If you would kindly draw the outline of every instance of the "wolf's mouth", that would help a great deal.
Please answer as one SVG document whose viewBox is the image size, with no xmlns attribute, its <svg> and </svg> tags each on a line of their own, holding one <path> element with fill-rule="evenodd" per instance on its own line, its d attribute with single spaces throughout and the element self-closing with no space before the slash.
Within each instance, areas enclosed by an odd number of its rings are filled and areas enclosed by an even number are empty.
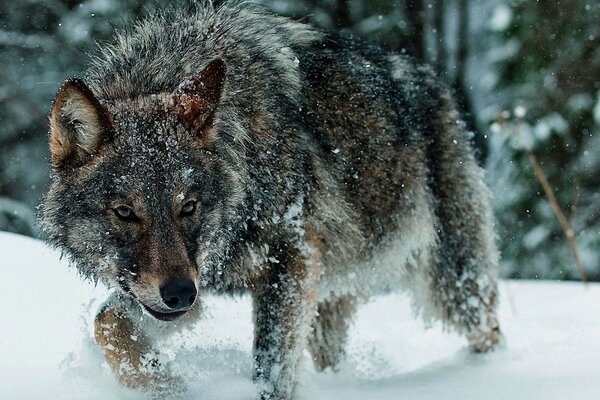
<svg viewBox="0 0 600 400">
<path fill-rule="evenodd" d="M 160 312 L 153 310 L 142 303 L 140 301 L 140 303 L 144 309 L 145 310 L 153 317 L 159 320 L 164 321 L 172 321 L 187 313 L 190 309 L 186 310 L 170 312 L 166 313 Z"/>
</svg>

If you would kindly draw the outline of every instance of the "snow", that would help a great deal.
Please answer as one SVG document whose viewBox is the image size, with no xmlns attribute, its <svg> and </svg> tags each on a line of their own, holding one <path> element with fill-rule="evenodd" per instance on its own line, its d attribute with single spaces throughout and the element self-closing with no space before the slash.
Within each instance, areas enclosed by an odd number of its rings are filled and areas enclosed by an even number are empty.
<svg viewBox="0 0 600 400">
<path fill-rule="evenodd" d="M 408 300 L 402 295 L 392 294 L 379 297 L 361 307 L 351 333 L 348 359 L 339 373 L 328 372 L 318 375 L 307 361 L 301 375 L 300 399 L 354 400 L 363 399 L 391 400 L 476 399 L 591 399 L 600 396 L 600 293 L 600 285 L 591 284 L 521 281 L 504 281 L 501 285 L 501 321 L 506 337 L 506 346 L 492 354 L 474 355 L 467 352 L 464 339 L 435 325 L 427 329 L 422 322 L 412 317 Z M 101 351 L 92 341 L 92 323 L 95 312 L 107 294 L 106 290 L 83 282 L 59 255 L 38 241 L 17 235 L 0 232 L 0 289 L 2 332 L 0 336 L 0 399 L 52 398 L 57 399 L 141 399 L 140 393 L 119 387 L 103 360 Z M 237 299 L 211 297 L 204 300 L 208 314 L 192 331 L 183 333 L 161 346 L 165 359 L 173 361 L 172 368 L 189 382 L 187 397 L 195 399 L 251 400 L 257 395 L 250 379 L 252 330 L 250 301 L 245 297 Z"/>
<path fill-rule="evenodd" d="M 500 32 L 504 31 L 509 28 L 511 23 L 513 19 L 513 13 L 511 7 L 507 4 L 500 4 L 496 6 L 488 23 L 491 30 L 496 32 Z"/>
<path fill-rule="evenodd" d="M 533 129 L 536 137 L 538 141 L 543 141 L 547 140 L 551 133 L 554 132 L 561 134 L 567 133 L 569 126 L 568 122 L 558 113 L 554 112 L 540 119 L 536 124 Z"/>
</svg>

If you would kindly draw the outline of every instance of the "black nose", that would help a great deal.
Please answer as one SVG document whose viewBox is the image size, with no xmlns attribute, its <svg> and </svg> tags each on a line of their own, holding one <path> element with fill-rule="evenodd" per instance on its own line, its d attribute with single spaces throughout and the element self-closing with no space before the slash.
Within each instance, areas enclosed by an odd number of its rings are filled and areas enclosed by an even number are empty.
<svg viewBox="0 0 600 400">
<path fill-rule="evenodd" d="M 189 307 L 194 303 L 197 293 L 196 288 L 192 280 L 187 279 L 176 279 L 169 282 L 162 287 L 161 286 L 160 293 L 165 304 L 170 308 L 176 310 L 180 310 Z"/>
</svg>

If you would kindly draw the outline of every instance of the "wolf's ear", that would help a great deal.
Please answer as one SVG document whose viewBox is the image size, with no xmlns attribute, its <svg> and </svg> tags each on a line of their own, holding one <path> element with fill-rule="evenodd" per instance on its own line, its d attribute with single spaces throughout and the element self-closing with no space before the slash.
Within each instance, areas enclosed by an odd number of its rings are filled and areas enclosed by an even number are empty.
<svg viewBox="0 0 600 400">
<path fill-rule="evenodd" d="M 50 117 L 50 148 L 52 160 L 55 167 L 60 168 L 70 164 L 80 165 L 89 157 L 95 153 L 103 142 L 107 139 L 108 132 L 112 123 L 108 110 L 98 101 L 85 83 L 78 79 L 69 79 L 60 88 L 55 98 Z"/>
<path fill-rule="evenodd" d="M 201 134 L 212 127 L 213 117 L 216 110 L 221 100 L 226 76 L 226 65 L 224 61 L 220 59 L 215 59 L 209 63 L 207 67 L 197 75 L 190 77 L 183 81 L 175 91 L 172 96 L 173 104 L 177 113 L 183 122 L 195 133 Z"/>
</svg>

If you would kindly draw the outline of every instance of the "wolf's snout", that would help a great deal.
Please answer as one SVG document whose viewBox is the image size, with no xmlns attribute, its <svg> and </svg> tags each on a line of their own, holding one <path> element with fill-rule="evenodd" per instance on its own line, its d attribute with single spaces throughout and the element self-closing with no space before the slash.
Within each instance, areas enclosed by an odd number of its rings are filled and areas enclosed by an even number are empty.
<svg viewBox="0 0 600 400">
<path fill-rule="evenodd" d="M 188 308 L 193 304 L 196 298 L 197 292 L 194 282 L 188 279 L 174 279 L 161 287 L 160 292 L 163 301 L 167 306 L 173 310 L 180 310 Z"/>
</svg>

